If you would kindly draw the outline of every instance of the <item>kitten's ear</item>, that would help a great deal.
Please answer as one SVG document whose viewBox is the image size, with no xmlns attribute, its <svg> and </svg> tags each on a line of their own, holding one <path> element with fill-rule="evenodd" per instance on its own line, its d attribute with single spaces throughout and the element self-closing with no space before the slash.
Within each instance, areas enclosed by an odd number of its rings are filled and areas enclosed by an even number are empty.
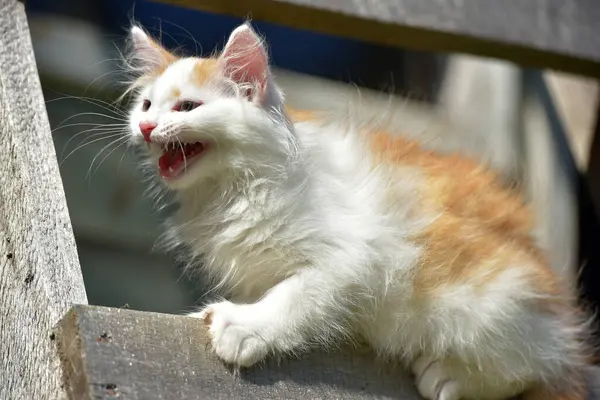
<svg viewBox="0 0 600 400">
<path fill-rule="evenodd" d="M 139 26 L 133 26 L 130 31 L 130 37 L 133 48 L 130 57 L 132 59 L 134 68 L 139 69 L 145 74 L 154 74 L 162 72 L 170 63 L 174 62 L 177 58 L 165 49 L 148 35 Z"/>
<path fill-rule="evenodd" d="M 242 87 L 244 95 L 252 99 L 257 95 L 260 101 L 264 98 L 267 88 L 269 73 L 269 61 L 267 53 L 261 39 L 249 24 L 245 23 L 237 28 L 232 32 L 219 60 L 220 66 L 225 76 L 226 76 Z"/>
</svg>

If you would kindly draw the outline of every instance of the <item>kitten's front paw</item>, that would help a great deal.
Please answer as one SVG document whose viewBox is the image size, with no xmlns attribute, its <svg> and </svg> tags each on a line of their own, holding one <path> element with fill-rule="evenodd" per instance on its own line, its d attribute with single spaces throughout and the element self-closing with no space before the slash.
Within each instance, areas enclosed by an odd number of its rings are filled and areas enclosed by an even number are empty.
<svg viewBox="0 0 600 400">
<path fill-rule="evenodd" d="M 429 400 L 460 400 L 460 386 L 458 382 L 452 380 L 446 370 L 444 365 L 439 361 L 430 359 L 426 357 L 419 357 L 412 366 L 413 373 L 415 374 L 417 390 L 422 397 Z"/>
<path fill-rule="evenodd" d="M 244 315 L 247 310 L 242 310 L 242 306 L 226 301 L 218 303 L 214 303 L 208 306 L 198 313 L 189 314 L 189 316 L 202 319 L 209 328 L 209 332 L 213 349 L 218 356 L 227 363 L 240 367 L 248 367 L 265 358 L 268 352 L 268 346 L 266 342 L 260 335 L 257 327 L 248 322 L 248 315 Z"/>
</svg>

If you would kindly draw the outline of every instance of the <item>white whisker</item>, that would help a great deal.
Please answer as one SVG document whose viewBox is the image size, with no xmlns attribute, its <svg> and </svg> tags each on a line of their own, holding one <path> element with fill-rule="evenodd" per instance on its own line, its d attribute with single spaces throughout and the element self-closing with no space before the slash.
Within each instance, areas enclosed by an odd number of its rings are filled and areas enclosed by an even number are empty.
<svg viewBox="0 0 600 400">
<path fill-rule="evenodd" d="M 125 142 L 127 146 L 121 157 L 117 166 L 117 171 L 120 171 L 120 168 L 125 155 L 126 155 L 131 145 L 131 141 L 127 141 Z"/>
<path fill-rule="evenodd" d="M 77 96 L 65 95 L 58 98 L 51 99 L 46 101 L 46 104 L 52 103 L 56 101 L 75 100 L 81 101 L 86 103 L 100 107 L 108 111 L 119 115 L 124 118 L 128 118 L 126 111 L 121 109 L 116 105 L 103 100 L 98 99 L 84 96 Z"/>
<path fill-rule="evenodd" d="M 98 170 L 102 164 L 111 154 L 122 146 L 127 143 L 127 137 L 122 138 L 118 138 L 102 148 L 92 161 L 86 175 L 86 179 L 91 178 Z M 105 155 L 101 160 L 93 172 L 90 174 L 93 165 L 97 157 L 106 149 L 116 143 L 120 143 Z"/>
<path fill-rule="evenodd" d="M 122 136 L 122 133 L 115 133 L 115 134 L 104 137 L 98 138 L 80 145 L 69 153 L 65 158 L 60 161 L 60 165 L 61 165 L 74 153 L 78 150 L 84 147 L 99 141 L 108 139 L 117 136 Z"/>
<path fill-rule="evenodd" d="M 89 83 L 83 91 L 83 93 L 85 93 L 99 80 L 111 74 L 117 73 L 121 73 L 121 71 L 115 70 L 113 71 L 109 71 L 104 73 L 97 77 Z M 104 86 L 99 89 L 102 89 L 106 84 L 106 82 Z"/>
<path fill-rule="evenodd" d="M 69 117 L 68 117 L 59 124 L 58 123 L 57 128 L 61 126 L 66 122 L 78 117 L 85 116 L 97 116 L 122 122 L 123 120 L 120 118 L 115 117 L 100 113 L 92 112 L 82 112 Z"/>
<path fill-rule="evenodd" d="M 127 124 L 123 123 L 104 124 L 100 123 L 87 122 L 83 122 L 79 123 L 75 123 L 58 126 L 53 129 L 52 128 L 52 133 L 56 133 L 58 131 L 69 127 L 84 126 L 92 126 L 106 128 L 122 127 L 124 128 L 128 126 Z"/>
<path fill-rule="evenodd" d="M 109 135 L 118 134 L 122 134 L 124 129 L 112 128 L 105 128 L 98 126 L 93 128 L 87 129 L 76 134 L 69 138 L 66 143 L 65 143 L 61 152 L 61 158 L 63 155 L 71 141 L 80 136 L 86 134 L 90 134 L 84 138 L 79 144 L 83 143 L 87 139 L 105 135 L 107 137 L 112 137 Z"/>
</svg>

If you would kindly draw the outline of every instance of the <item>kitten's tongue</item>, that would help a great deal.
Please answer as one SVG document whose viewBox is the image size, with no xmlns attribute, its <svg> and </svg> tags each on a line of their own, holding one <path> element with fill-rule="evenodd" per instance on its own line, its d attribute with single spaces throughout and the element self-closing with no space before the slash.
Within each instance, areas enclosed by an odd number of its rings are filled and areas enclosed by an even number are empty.
<svg viewBox="0 0 600 400">
<path fill-rule="evenodd" d="M 204 147 L 202 143 L 196 142 L 197 143 L 186 144 L 182 146 L 169 146 L 169 148 L 163 152 L 162 156 L 158 159 L 158 165 L 162 176 L 167 178 L 176 176 L 189 162 L 191 158 L 203 151 Z"/>
</svg>

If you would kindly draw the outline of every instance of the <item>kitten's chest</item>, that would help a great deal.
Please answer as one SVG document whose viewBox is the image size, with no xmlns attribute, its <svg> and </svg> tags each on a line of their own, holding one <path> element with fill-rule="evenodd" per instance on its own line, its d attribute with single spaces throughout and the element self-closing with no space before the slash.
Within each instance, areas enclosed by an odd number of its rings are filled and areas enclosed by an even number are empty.
<svg viewBox="0 0 600 400">
<path fill-rule="evenodd" d="M 294 272 L 298 266 L 290 248 L 278 236 L 275 229 L 276 223 L 268 220 L 256 224 L 242 221 L 235 221 L 225 224 L 204 225 L 193 229 L 188 229 L 182 232 L 185 241 L 213 282 L 239 301 L 246 302 L 254 301 L 278 283 Z"/>
</svg>

